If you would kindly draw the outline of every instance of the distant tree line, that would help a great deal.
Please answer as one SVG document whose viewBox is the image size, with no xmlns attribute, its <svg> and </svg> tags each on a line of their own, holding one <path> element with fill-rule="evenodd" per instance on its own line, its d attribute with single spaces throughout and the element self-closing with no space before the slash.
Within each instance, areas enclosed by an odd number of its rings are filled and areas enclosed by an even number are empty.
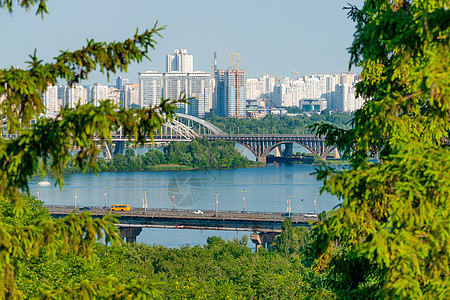
<svg viewBox="0 0 450 300">
<path fill-rule="evenodd" d="M 315 123 L 331 124 L 343 129 L 350 129 L 351 127 L 349 122 L 353 115 L 349 113 L 325 113 L 320 115 L 317 114 L 307 115 L 288 116 L 284 115 L 268 115 L 262 119 L 255 119 L 245 118 L 241 119 L 235 118 L 220 117 L 213 115 L 208 115 L 205 119 L 225 132 L 233 134 L 312 134 L 315 132 L 309 127 Z"/>
<path fill-rule="evenodd" d="M 210 142 L 205 138 L 198 138 L 188 143 L 173 141 L 163 148 L 163 152 L 155 149 L 150 149 L 143 155 L 136 155 L 135 150 L 127 148 L 124 154 L 116 154 L 114 158 L 109 161 L 99 158 L 98 166 L 100 171 L 128 171 L 151 170 L 168 168 L 170 169 L 187 167 L 204 169 L 213 168 L 234 168 L 247 167 L 253 165 L 257 165 L 258 163 L 251 161 L 235 149 L 233 143 L 228 141 L 218 140 Z M 65 168 L 65 172 L 78 172 L 81 170 L 74 165 L 73 162 L 69 162 Z"/>
</svg>

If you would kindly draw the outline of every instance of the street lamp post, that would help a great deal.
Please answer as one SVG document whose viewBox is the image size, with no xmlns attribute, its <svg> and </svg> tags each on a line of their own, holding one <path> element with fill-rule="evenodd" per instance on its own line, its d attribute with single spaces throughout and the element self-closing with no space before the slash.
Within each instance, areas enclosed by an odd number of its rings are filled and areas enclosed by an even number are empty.
<svg viewBox="0 0 450 300">
<path fill-rule="evenodd" d="M 172 200 L 173 204 L 173 210 L 175 210 L 175 192 L 177 189 L 176 188 L 172 188 L 173 194 Z"/>
<path fill-rule="evenodd" d="M 291 217 L 291 201 L 292 195 L 287 195 L 287 208 L 288 216 Z"/>
<path fill-rule="evenodd" d="M 74 193 L 75 193 L 74 202 L 74 207 L 76 210 L 77 206 L 77 193 L 78 189 L 73 189 Z"/>
<path fill-rule="evenodd" d="M 300 213 L 302 213 L 301 210 L 303 206 L 302 203 L 304 201 L 302 198 L 300 201 L 301 206 L 300 204 Z"/>
<path fill-rule="evenodd" d="M 105 205 L 105 209 L 107 209 L 107 192 L 108 186 L 104 186 L 105 191 L 104 192 L 104 197 Z"/>
<path fill-rule="evenodd" d="M 314 197 L 314 212 L 317 216 L 316 207 L 316 195 L 317 197 L 318 193 L 313 193 Z"/>
<path fill-rule="evenodd" d="M 148 206 L 148 204 L 147 195 L 148 191 L 144 191 L 144 195 L 143 204 L 144 211 L 146 214 L 146 210 Z"/>
<path fill-rule="evenodd" d="M 247 191 L 246 190 L 242 190 L 243 196 L 243 212 L 245 212 L 245 196 Z"/>
<path fill-rule="evenodd" d="M 216 197 L 216 218 L 218 215 L 218 197 L 219 193 L 214 193 L 214 194 Z"/>
</svg>

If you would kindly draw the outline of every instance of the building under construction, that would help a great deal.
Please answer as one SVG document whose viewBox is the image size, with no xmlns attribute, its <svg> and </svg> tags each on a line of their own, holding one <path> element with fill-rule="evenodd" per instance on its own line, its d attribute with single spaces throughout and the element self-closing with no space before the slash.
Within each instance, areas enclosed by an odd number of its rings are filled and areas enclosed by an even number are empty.
<svg viewBox="0 0 450 300">
<path fill-rule="evenodd" d="M 214 102 L 215 112 L 218 116 L 229 117 L 245 117 L 246 91 L 246 73 L 244 70 L 229 69 L 225 70 L 217 70 L 215 73 L 215 91 Z"/>
</svg>

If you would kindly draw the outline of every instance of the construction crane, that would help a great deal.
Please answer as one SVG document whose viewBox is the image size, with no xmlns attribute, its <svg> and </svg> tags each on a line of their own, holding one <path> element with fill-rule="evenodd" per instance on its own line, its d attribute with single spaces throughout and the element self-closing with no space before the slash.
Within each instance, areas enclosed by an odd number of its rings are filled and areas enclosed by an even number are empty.
<svg viewBox="0 0 450 300">
<path fill-rule="evenodd" d="M 297 79 L 297 74 L 300 73 L 295 70 L 291 73 L 294 74 L 295 79 Z"/>
</svg>

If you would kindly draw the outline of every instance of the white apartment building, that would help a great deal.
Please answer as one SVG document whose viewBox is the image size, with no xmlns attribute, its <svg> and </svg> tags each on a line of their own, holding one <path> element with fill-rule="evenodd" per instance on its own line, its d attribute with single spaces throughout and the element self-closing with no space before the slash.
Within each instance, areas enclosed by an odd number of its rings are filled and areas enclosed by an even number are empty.
<svg viewBox="0 0 450 300">
<path fill-rule="evenodd" d="M 258 79 L 247 79 L 246 90 L 246 95 L 248 100 L 256 100 L 260 98 L 263 93 L 264 87 L 263 81 Z"/>
<path fill-rule="evenodd" d="M 120 105 L 121 101 L 121 90 L 120 90 L 115 87 L 108 87 L 108 99 L 112 101 L 114 104 L 119 105 Z"/>
<path fill-rule="evenodd" d="M 60 109 L 58 98 L 58 86 L 49 86 L 45 92 L 44 92 L 42 97 L 44 106 L 45 106 L 45 114 L 50 113 L 55 113 L 59 111 Z"/>
<path fill-rule="evenodd" d="M 167 55 L 166 60 L 166 72 L 173 72 L 190 73 L 194 72 L 193 56 L 187 54 L 187 50 L 185 49 L 176 49 L 173 55 Z"/>
<path fill-rule="evenodd" d="M 145 71 L 147 72 L 138 73 L 139 85 L 140 85 L 139 98 L 139 106 L 142 108 L 148 108 L 152 106 L 159 105 L 162 96 L 163 80 L 163 73 L 158 73 L 155 71 Z"/>
<path fill-rule="evenodd" d="M 88 103 L 92 104 L 96 106 L 99 106 L 99 101 L 109 99 L 109 87 L 101 84 L 102 83 L 95 83 L 95 84 L 89 87 L 88 96 Z"/>
<path fill-rule="evenodd" d="M 136 107 L 140 105 L 139 102 L 139 85 L 138 83 L 135 83 L 131 84 L 125 84 L 121 93 L 121 107 L 127 108 Z"/>
<path fill-rule="evenodd" d="M 211 111 L 212 107 L 212 98 L 211 81 L 211 77 L 209 73 L 202 72 L 187 73 L 187 96 L 194 99 L 191 100 L 191 104 L 188 108 L 188 114 L 198 117 L 203 118 L 205 114 Z"/>
<path fill-rule="evenodd" d="M 354 89 L 348 89 L 353 86 L 360 77 L 359 75 L 344 73 L 342 74 L 320 74 L 306 75 L 298 79 L 291 80 L 287 77 L 283 78 L 275 77 L 266 74 L 258 79 L 247 79 L 247 99 L 252 100 L 256 100 L 266 98 L 270 98 L 272 106 L 284 107 L 301 106 L 311 102 L 310 100 L 316 100 L 313 105 L 316 108 L 324 109 L 326 107 L 331 110 L 340 111 L 353 111 L 359 108 L 363 105 L 363 100 L 359 99 L 354 96 Z M 338 85 L 345 85 L 347 89 L 344 91 L 342 86 L 340 92 L 337 91 Z M 326 99 L 327 105 L 325 106 L 322 99 Z"/>
<path fill-rule="evenodd" d="M 64 105 L 68 105 L 69 108 L 74 108 L 79 102 L 82 106 L 83 105 L 87 103 L 88 96 L 88 92 L 86 88 L 82 86 L 75 86 L 71 87 L 66 87 L 65 92 L 66 95 L 64 99 Z"/>
<path fill-rule="evenodd" d="M 146 107 L 159 104 L 162 96 L 165 99 L 179 99 L 183 94 L 188 98 L 195 98 L 190 101 L 192 105 L 184 104 L 178 104 L 179 113 L 184 113 L 199 117 L 203 117 L 205 113 L 209 112 L 212 106 L 211 77 L 209 73 L 201 72 L 184 73 L 182 72 L 170 72 L 160 73 L 150 71 L 139 74 L 140 90 L 140 107 Z"/>
<path fill-rule="evenodd" d="M 335 101 L 337 111 L 346 112 L 352 112 L 362 107 L 364 103 L 363 99 L 359 97 L 356 97 L 355 88 L 353 84 L 340 84 L 336 86 L 336 103 Z"/>
</svg>

